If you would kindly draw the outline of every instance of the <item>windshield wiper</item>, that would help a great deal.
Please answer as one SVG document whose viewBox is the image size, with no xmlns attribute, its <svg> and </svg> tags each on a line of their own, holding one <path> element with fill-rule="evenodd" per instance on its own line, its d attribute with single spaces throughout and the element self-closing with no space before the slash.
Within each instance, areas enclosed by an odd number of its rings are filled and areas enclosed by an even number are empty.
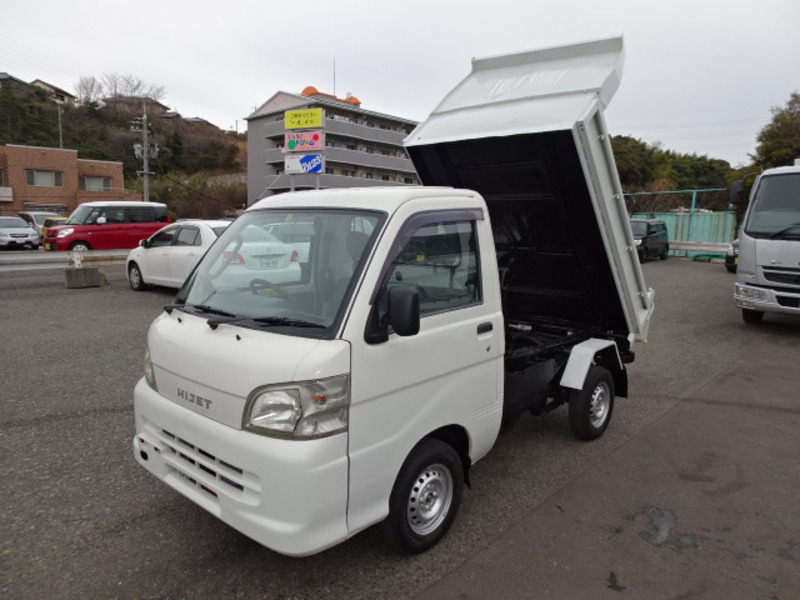
<svg viewBox="0 0 800 600">
<path fill-rule="evenodd" d="M 170 304 L 164 306 L 164 310 L 169 314 L 175 309 L 179 309 L 188 312 L 186 309 L 192 310 L 206 314 L 215 315 L 226 317 L 236 318 L 236 315 L 210 306 L 199 304 L 188 304 L 179 302 Z"/>
<path fill-rule="evenodd" d="M 280 317 L 263 317 L 259 318 L 249 317 L 238 317 L 231 315 L 229 319 L 224 316 L 216 317 L 212 317 L 207 320 L 208 325 L 214 330 L 221 324 L 254 323 L 264 326 L 269 327 L 277 326 L 319 328 L 325 328 L 324 325 L 303 320 Z"/>
<path fill-rule="evenodd" d="M 796 228 L 800 227 L 800 221 L 789 226 L 770 235 L 768 239 L 774 239 L 787 233 Z"/>
</svg>

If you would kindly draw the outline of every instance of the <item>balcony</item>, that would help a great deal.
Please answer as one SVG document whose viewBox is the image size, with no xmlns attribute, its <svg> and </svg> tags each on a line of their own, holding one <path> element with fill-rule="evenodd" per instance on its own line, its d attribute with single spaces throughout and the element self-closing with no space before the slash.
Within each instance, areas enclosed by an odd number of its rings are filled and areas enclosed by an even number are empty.
<svg viewBox="0 0 800 600">
<path fill-rule="evenodd" d="M 403 140 L 409 135 L 404 132 L 392 131 L 370 126 L 331 119 L 324 119 L 323 130 L 328 134 L 338 135 L 368 142 L 381 143 L 396 146 L 402 146 Z M 248 127 L 248 136 L 252 132 L 254 140 L 282 136 L 286 131 L 283 121 L 251 121 Z"/>
<path fill-rule="evenodd" d="M 293 175 L 282 174 L 264 177 L 266 196 L 286 192 L 292 190 L 340 188 L 370 187 L 381 186 L 400 186 L 405 184 L 394 182 L 378 180 L 372 180 L 356 177 L 325 174 L 305 174 Z"/>
<path fill-rule="evenodd" d="M 410 159 L 406 157 L 402 158 L 341 148 L 329 148 L 322 152 L 327 162 L 353 166 L 366 169 L 377 169 L 412 174 L 417 173 Z M 264 150 L 264 164 L 283 164 L 285 155 L 280 148 Z"/>
</svg>

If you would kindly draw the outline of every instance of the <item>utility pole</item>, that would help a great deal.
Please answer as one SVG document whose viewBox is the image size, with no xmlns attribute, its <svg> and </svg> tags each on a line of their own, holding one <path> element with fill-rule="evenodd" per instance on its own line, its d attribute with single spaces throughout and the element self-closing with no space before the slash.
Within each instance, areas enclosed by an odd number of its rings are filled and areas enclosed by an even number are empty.
<svg viewBox="0 0 800 600">
<path fill-rule="evenodd" d="M 143 170 L 137 172 L 137 174 L 143 176 L 143 200 L 149 203 L 149 176 L 154 175 L 149 169 L 149 161 L 151 157 L 158 157 L 158 147 L 156 143 L 152 148 L 149 141 L 149 128 L 146 107 L 146 98 L 143 102 L 143 113 L 141 117 L 135 117 L 131 119 L 131 130 L 138 131 L 141 126 L 142 136 L 142 144 L 134 144 L 135 157 L 143 159 Z"/>
<path fill-rule="evenodd" d="M 143 198 L 145 202 L 149 202 L 149 149 L 148 128 L 148 124 L 146 108 L 146 99 L 143 103 L 143 173 Z"/>
</svg>

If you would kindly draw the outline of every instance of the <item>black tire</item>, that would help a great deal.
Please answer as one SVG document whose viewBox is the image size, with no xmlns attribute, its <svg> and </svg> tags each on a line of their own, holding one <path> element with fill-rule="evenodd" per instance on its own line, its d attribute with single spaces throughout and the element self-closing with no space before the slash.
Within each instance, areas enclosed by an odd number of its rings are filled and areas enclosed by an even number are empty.
<svg viewBox="0 0 800 600">
<path fill-rule="evenodd" d="M 725 266 L 726 270 L 730 273 L 735 273 L 736 271 L 737 270 L 735 265 L 727 265 Z"/>
<path fill-rule="evenodd" d="M 89 251 L 92 249 L 90 243 L 83 241 L 76 241 L 69 246 L 69 250 L 74 251 L 78 251 L 82 252 L 85 251 Z"/>
<path fill-rule="evenodd" d="M 582 390 L 571 390 L 569 398 L 569 422 L 572 433 L 579 440 L 593 440 L 599 438 L 605 431 L 609 423 L 613 412 L 615 392 L 614 381 L 610 372 L 604 367 L 593 365 L 588 373 Z"/>
<path fill-rule="evenodd" d="M 742 316 L 745 323 L 752 324 L 757 324 L 762 322 L 764 316 L 764 312 L 748 309 L 742 309 Z"/>
<path fill-rule="evenodd" d="M 141 271 L 136 262 L 131 262 L 128 267 L 128 281 L 131 288 L 135 291 L 144 291 L 147 287 L 142 276 Z"/>
<path fill-rule="evenodd" d="M 666 260 L 668 257 L 669 250 L 669 246 L 667 244 L 660 256 L 661 261 L 662 260 Z"/>
<path fill-rule="evenodd" d="M 439 542 L 448 531 L 457 513 L 461 500 L 464 477 L 463 466 L 460 456 L 450 445 L 437 439 L 429 438 L 420 442 L 411 452 L 398 473 L 389 501 L 389 515 L 382 525 L 384 535 L 391 544 L 401 551 L 412 554 L 424 552 Z"/>
</svg>

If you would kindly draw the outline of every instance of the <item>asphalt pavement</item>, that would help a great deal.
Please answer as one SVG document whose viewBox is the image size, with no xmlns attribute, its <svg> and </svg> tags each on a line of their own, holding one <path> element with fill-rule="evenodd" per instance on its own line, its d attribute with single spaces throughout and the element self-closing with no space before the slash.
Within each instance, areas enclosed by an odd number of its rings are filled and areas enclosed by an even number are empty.
<svg viewBox="0 0 800 600">
<path fill-rule="evenodd" d="M 146 328 L 174 293 L 160 288 L 136 294 L 127 287 L 122 267 L 104 267 L 109 286 L 66 290 L 63 271 L 0 273 L 2 350 L 0 357 L 0 595 L 4 599 L 140 598 L 171 599 L 262 598 L 272 600 L 406 598 L 499 598 L 792 599 L 800 596 L 800 319 L 768 315 L 760 326 L 745 325 L 731 300 L 733 277 L 720 265 L 672 259 L 644 264 L 645 279 L 656 289 L 656 309 L 648 343 L 636 346 L 637 359 L 630 367 L 630 398 L 618 399 L 610 427 L 601 439 L 589 443 L 572 440 L 564 410 L 539 418 L 523 418 L 473 470 L 459 515 L 447 537 L 428 553 L 410 558 L 390 551 L 373 528 L 319 555 L 295 560 L 272 553 L 230 528 L 145 473 L 132 459 L 132 387 L 141 374 Z"/>
</svg>

